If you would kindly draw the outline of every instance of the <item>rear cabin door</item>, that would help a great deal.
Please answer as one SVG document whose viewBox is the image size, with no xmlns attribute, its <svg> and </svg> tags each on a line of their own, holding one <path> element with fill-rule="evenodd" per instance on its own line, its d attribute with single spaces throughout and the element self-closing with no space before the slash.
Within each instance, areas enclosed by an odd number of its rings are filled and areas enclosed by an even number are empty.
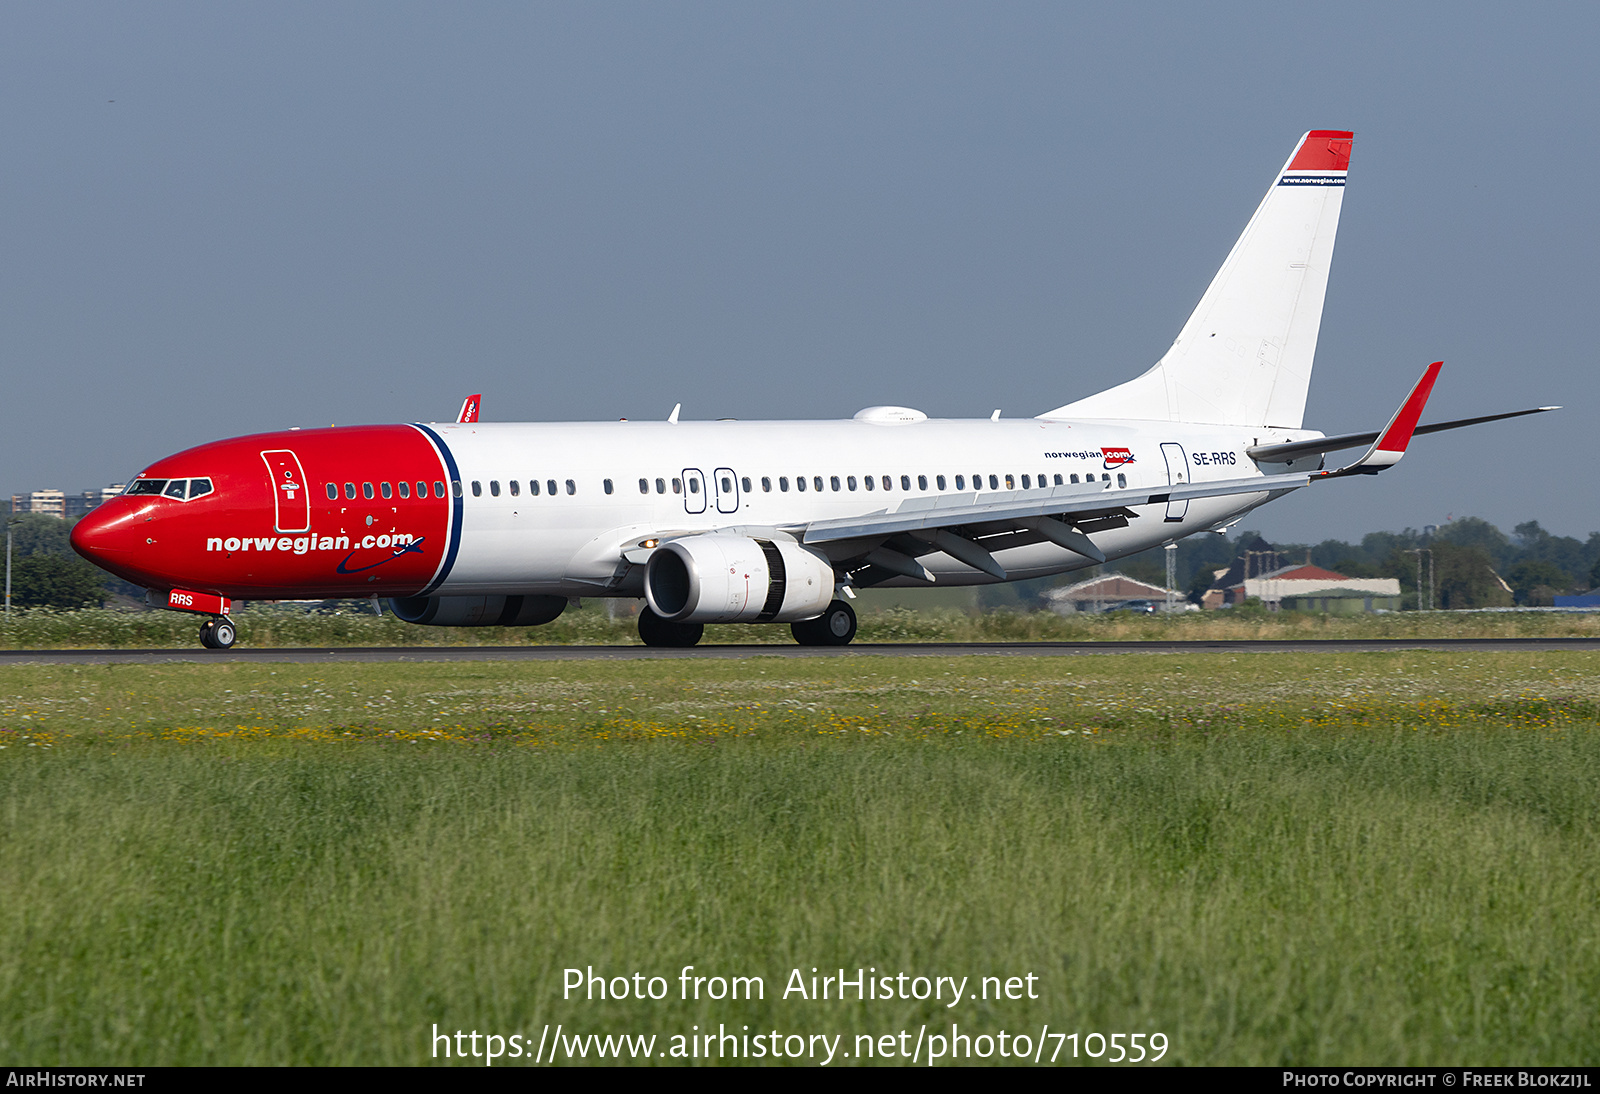
<svg viewBox="0 0 1600 1094">
<path fill-rule="evenodd" d="M 1181 444 L 1170 442 L 1161 445 L 1171 486 L 1187 485 L 1190 481 L 1188 472 L 1187 457 Z M 1168 501 L 1165 522 L 1177 522 L 1182 520 L 1187 512 L 1188 500 Z"/>
<path fill-rule="evenodd" d="M 281 533 L 307 532 L 310 528 L 310 494 L 300 461 L 292 450 L 270 450 L 260 452 L 268 470 L 275 506 L 275 529 Z"/>
</svg>

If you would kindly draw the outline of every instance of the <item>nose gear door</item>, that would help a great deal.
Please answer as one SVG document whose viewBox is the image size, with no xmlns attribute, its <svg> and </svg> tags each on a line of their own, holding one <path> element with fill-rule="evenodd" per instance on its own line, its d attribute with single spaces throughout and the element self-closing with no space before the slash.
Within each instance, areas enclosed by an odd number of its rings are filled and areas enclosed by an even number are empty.
<svg viewBox="0 0 1600 1094">
<path fill-rule="evenodd" d="M 260 453 L 267 466 L 275 505 L 275 530 L 281 533 L 307 532 L 310 528 L 310 494 L 303 471 L 297 456 L 292 450 L 268 450 Z"/>
</svg>

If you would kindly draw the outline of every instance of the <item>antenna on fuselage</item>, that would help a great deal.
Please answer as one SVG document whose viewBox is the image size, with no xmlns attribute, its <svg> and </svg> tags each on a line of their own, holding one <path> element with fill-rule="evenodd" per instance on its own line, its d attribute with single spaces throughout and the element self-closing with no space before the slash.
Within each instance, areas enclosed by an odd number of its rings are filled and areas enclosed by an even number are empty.
<svg viewBox="0 0 1600 1094">
<path fill-rule="evenodd" d="M 670 424 L 678 424 L 682 403 L 675 404 L 671 412 L 666 420 Z"/>
</svg>

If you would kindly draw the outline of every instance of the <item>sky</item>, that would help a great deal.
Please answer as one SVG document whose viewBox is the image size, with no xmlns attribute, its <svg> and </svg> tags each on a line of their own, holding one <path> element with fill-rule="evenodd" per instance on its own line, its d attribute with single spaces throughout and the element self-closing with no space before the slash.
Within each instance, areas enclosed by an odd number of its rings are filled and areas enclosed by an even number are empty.
<svg viewBox="0 0 1600 1094">
<path fill-rule="evenodd" d="M 1600 151 L 1593 124 L 1596 5 L 793 3 L 51 3 L 0 5 L 0 494 L 121 482 L 160 456 L 222 437 L 296 426 L 452 419 L 465 394 L 483 391 L 485 420 L 661 419 L 680 401 L 684 418 L 841 418 L 872 404 L 906 404 L 940 417 L 1032 416 L 1141 373 L 1164 353 L 1301 133 L 1317 127 L 1357 133 L 1305 424 L 1331 433 L 1380 428 L 1429 361 L 1446 361 L 1425 422 L 1558 403 L 1564 411 L 1419 439 L 1396 470 L 1301 491 L 1246 518 L 1274 541 L 1315 541 L 1480 516 L 1508 530 L 1525 519 L 1579 538 L 1600 527 L 1600 496 L 1581 470 L 1594 462 Z"/>
</svg>

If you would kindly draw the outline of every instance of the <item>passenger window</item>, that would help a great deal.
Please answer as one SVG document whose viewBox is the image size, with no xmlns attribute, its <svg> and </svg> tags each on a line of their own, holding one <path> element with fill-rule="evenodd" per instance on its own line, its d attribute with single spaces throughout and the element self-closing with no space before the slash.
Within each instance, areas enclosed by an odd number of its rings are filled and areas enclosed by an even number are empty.
<svg viewBox="0 0 1600 1094">
<path fill-rule="evenodd" d="M 392 498 L 393 494 L 391 484 L 385 481 L 380 484 L 380 491 L 383 498 L 388 499 Z"/>
<path fill-rule="evenodd" d="M 409 483 L 405 481 L 401 481 L 397 483 L 398 494 L 401 499 L 409 499 L 410 493 Z"/>
<path fill-rule="evenodd" d="M 419 480 L 416 484 L 416 497 L 419 499 L 425 499 L 428 495 L 428 490 L 426 482 Z M 442 498 L 444 495 L 443 483 L 438 483 L 435 488 L 438 496 Z"/>
<path fill-rule="evenodd" d="M 530 496 L 539 496 L 541 492 L 541 489 L 539 480 L 529 480 L 529 490 Z"/>
<path fill-rule="evenodd" d="M 964 476 L 959 474 L 954 477 L 954 485 L 956 490 L 963 490 L 965 487 L 965 481 Z"/>
<path fill-rule="evenodd" d="M 1022 487 L 1024 489 L 1029 489 L 1031 484 L 1030 476 L 1026 474 L 1021 475 Z"/>
<path fill-rule="evenodd" d="M 1119 488 L 1126 488 L 1127 482 L 1125 473 L 1118 473 L 1117 478 L 1117 484 Z"/>
<path fill-rule="evenodd" d="M 357 489 L 354 483 L 348 481 L 345 485 L 345 495 L 347 499 L 354 500 L 357 496 Z"/>
<path fill-rule="evenodd" d="M 496 497 L 500 496 L 500 484 L 498 480 L 490 480 L 490 491 L 491 495 Z"/>
<path fill-rule="evenodd" d="M 1111 481 L 1111 477 L 1109 473 L 1103 473 L 1101 476 L 1101 481 L 1107 482 Z"/>
<path fill-rule="evenodd" d="M 873 476 L 868 475 L 864 477 L 864 485 L 868 491 L 875 489 L 875 480 Z M 854 478 L 852 476 L 849 481 L 849 485 L 851 489 L 855 488 Z"/>
<path fill-rule="evenodd" d="M 732 478 L 729 476 L 723 476 L 720 480 L 720 488 L 724 494 L 731 494 L 733 490 Z"/>
<path fill-rule="evenodd" d="M 446 489 L 443 481 L 435 481 L 433 488 L 435 498 L 442 499 L 446 497 Z M 457 486 L 456 495 L 459 496 L 459 486 Z"/>
<path fill-rule="evenodd" d="M 659 477 L 655 479 L 655 490 L 657 494 L 665 494 L 665 480 Z M 676 487 L 674 491 L 676 493 Z"/>
<path fill-rule="evenodd" d="M 552 496 L 555 496 L 558 492 L 557 481 L 552 479 L 553 480 L 546 480 L 547 493 Z"/>
<path fill-rule="evenodd" d="M 605 494 L 610 495 L 613 493 L 613 480 L 608 478 L 603 480 L 603 490 Z"/>
<path fill-rule="evenodd" d="M 1080 480 L 1078 474 L 1071 474 L 1070 478 L 1071 484 L 1078 484 Z"/>
<path fill-rule="evenodd" d="M 672 491 L 674 494 L 678 494 L 682 493 L 682 482 L 680 478 L 675 477 L 671 480 L 672 486 Z"/>
<path fill-rule="evenodd" d="M 565 481 L 566 491 L 568 495 L 573 495 L 576 493 L 575 482 L 574 480 L 569 479 Z"/>
<path fill-rule="evenodd" d="M 326 492 L 329 500 L 337 500 L 339 495 L 337 485 L 329 482 L 326 486 Z"/>
<path fill-rule="evenodd" d="M 926 475 L 919 475 L 917 478 L 918 489 L 924 491 L 928 489 L 928 481 Z M 907 484 L 905 489 L 909 489 L 909 484 Z"/>
<path fill-rule="evenodd" d="M 999 487 L 999 481 L 997 476 L 993 474 L 989 474 L 989 486 L 991 490 L 997 490 Z M 1009 483 L 1009 475 L 1008 477 L 1008 485 Z"/>
<path fill-rule="evenodd" d="M 454 498 L 459 499 L 463 497 L 462 486 L 460 480 L 451 480 L 451 490 Z"/>
<path fill-rule="evenodd" d="M 688 483 L 690 492 L 695 494 L 699 493 L 700 484 L 698 479 L 691 479 Z"/>
<path fill-rule="evenodd" d="M 946 489 L 946 481 L 945 476 L 939 474 L 936 478 L 936 485 L 938 490 L 942 491 Z"/>
<path fill-rule="evenodd" d="M 813 476 L 812 482 L 815 491 L 820 493 L 823 489 L 823 480 L 821 476 Z M 838 489 L 838 482 L 836 478 L 834 480 L 834 488 Z"/>
<path fill-rule="evenodd" d="M 807 488 L 807 481 L 805 477 L 801 476 L 796 478 L 796 488 L 798 492 L 805 492 Z"/>
<path fill-rule="evenodd" d="M 520 492 L 520 482 L 517 480 L 508 480 L 508 487 L 510 495 L 514 497 L 519 496 Z"/>
<path fill-rule="evenodd" d="M 884 490 L 892 490 L 892 477 L 887 475 L 882 477 L 882 485 Z M 904 481 L 906 477 L 902 477 Z"/>
<path fill-rule="evenodd" d="M 482 494 L 482 487 L 480 481 L 474 479 L 471 483 L 471 490 L 474 497 L 480 497 Z"/>
<path fill-rule="evenodd" d="M 741 478 L 742 489 L 747 493 L 752 490 L 752 486 L 751 479 L 747 476 Z M 764 489 L 770 491 L 770 480 L 764 480 Z"/>
<path fill-rule="evenodd" d="M 789 492 L 789 479 L 785 476 L 780 476 L 778 480 L 779 488 L 780 492 Z"/>
<path fill-rule="evenodd" d="M 362 493 L 364 498 L 368 500 L 374 499 L 375 493 L 372 482 L 364 482 L 362 485 Z"/>
<path fill-rule="evenodd" d="M 837 476 L 830 476 L 830 484 L 833 491 L 835 492 L 839 491 L 841 487 L 840 482 L 840 478 Z M 854 487 L 854 481 L 852 477 L 851 484 L 852 490 Z"/>
<path fill-rule="evenodd" d="M 763 492 L 771 492 L 772 488 L 772 482 L 771 477 L 763 476 L 761 480 Z"/>
<path fill-rule="evenodd" d="M 645 478 L 638 479 L 639 492 L 642 494 L 649 494 L 649 481 Z"/>
<path fill-rule="evenodd" d="M 1060 474 L 1054 474 L 1054 485 L 1059 486 L 1064 485 L 1063 476 Z M 1077 482 L 1076 477 L 1072 481 Z"/>
</svg>

